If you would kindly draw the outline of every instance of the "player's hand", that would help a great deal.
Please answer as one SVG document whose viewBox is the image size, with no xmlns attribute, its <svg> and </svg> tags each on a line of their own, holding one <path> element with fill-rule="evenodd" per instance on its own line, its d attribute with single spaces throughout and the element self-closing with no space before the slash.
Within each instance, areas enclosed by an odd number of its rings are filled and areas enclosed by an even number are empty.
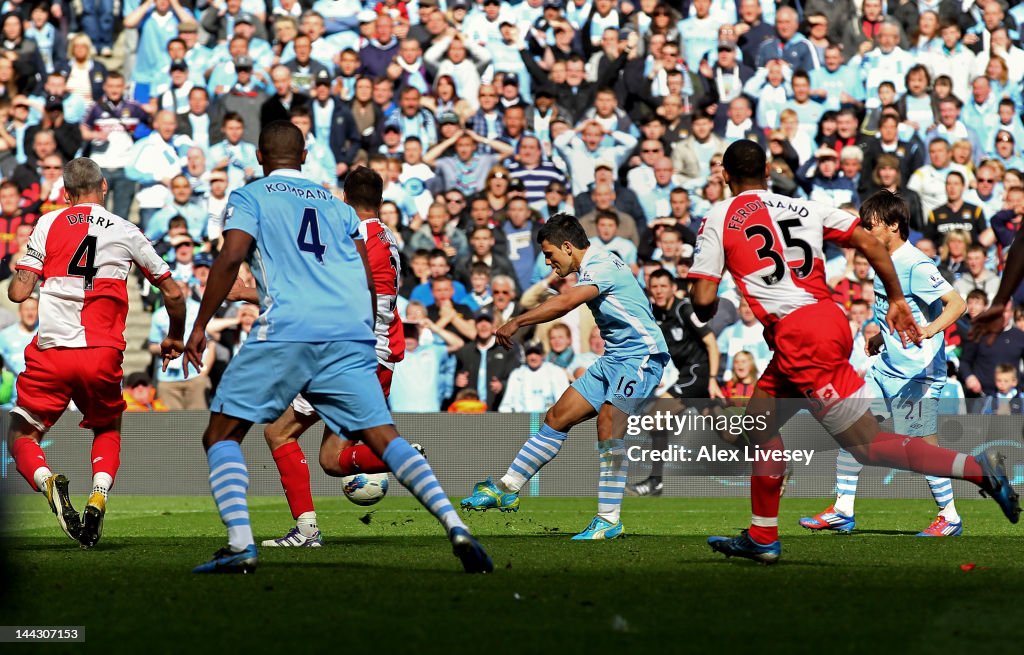
<svg viewBox="0 0 1024 655">
<path fill-rule="evenodd" d="M 1001 333 L 1005 326 L 1005 305 L 994 303 L 987 309 L 977 315 L 973 320 L 968 334 L 968 338 L 974 341 L 981 341 L 984 337 L 986 345 L 992 345 L 997 335 Z"/>
<path fill-rule="evenodd" d="M 716 379 L 711 378 L 708 385 L 708 391 L 710 399 L 724 399 L 725 397 L 718 384 Z"/>
<path fill-rule="evenodd" d="M 197 373 L 201 372 L 203 367 L 202 363 L 204 354 L 207 346 L 207 341 L 205 331 L 205 326 L 195 326 L 184 348 L 185 360 L 183 368 L 185 378 L 188 378 L 190 364 L 194 367 Z"/>
<path fill-rule="evenodd" d="M 519 326 L 516 320 L 512 319 L 507 322 L 497 329 L 495 333 L 496 343 L 509 351 L 513 345 L 513 337 L 518 330 Z"/>
<path fill-rule="evenodd" d="M 169 363 L 182 355 L 185 349 L 184 342 L 179 339 L 172 339 L 168 337 L 162 340 L 160 348 L 163 361 L 162 367 L 162 371 L 166 372 Z M 187 376 L 187 366 L 186 368 L 186 378 Z"/>
<path fill-rule="evenodd" d="M 911 343 L 919 344 L 922 338 L 921 331 L 914 318 L 911 310 L 905 299 L 890 301 L 886 322 L 891 332 L 899 336 L 904 347 Z"/>
<path fill-rule="evenodd" d="M 865 345 L 865 351 L 868 356 L 873 356 L 879 354 L 884 343 L 884 336 L 880 333 L 868 339 Z"/>
</svg>

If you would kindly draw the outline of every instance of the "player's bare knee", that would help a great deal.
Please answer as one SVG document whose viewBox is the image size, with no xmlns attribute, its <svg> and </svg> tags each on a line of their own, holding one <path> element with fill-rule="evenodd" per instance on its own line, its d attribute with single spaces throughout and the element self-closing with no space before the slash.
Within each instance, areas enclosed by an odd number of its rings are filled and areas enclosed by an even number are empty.
<svg viewBox="0 0 1024 655">
<path fill-rule="evenodd" d="M 339 448 L 325 444 L 321 449 L 319 455 L 319 464 L 324 473 L 332 477 L 341 477 L 344 475 L 341 469 L 339 460 L 340 452 Z"/>
<path fill-rule="evenodd" d="M 544 417 L 544 424 L 556 431 L 560 432 L 564 432 L 569 428 L 565 417 L 556 404 L 556 405 L 549 408 Z"/>
<path fill-rule="evenodd" d="M 288 436 L 276 428 L 272 424 L 265 427 L 263 434 L 266 442 L 271 451 L 275 450 L 288 442 Z"/>
</svg>

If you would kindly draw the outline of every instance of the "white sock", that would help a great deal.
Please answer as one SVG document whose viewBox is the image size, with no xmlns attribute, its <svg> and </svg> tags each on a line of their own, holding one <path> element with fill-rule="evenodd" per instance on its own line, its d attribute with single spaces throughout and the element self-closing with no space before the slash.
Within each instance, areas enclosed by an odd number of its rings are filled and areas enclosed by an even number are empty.
<svg viewBox="0 0 1024 655">
<path fill-rule="evenodd" d="M 45 480 L 53 475 L 51 471 L 48 467 L 42 466 L 35 471 L 33 478 L 37 488 L 42 492 L 45 493 Z"/>
<path fill-rule="evenodd" d="M 108 496 L 109 490 L 112 485 L 113 479 L 109 474 L 101 472 L 95 474 L 93 477 L 93 482 L 92 493 L 100 493 L 105 500 Z"/>
<path fill-rule="evenodd" d="M 851 494 L 841 494 L 837 496 L 834 506 L 835 511 L 846 516 L 854 516 L 854 507 L 855 495 Z"/>
<path fill-rule="evenodd" d="M 300 533 L 301 534 L 306 537 L 312 537 L 318 530 L 316 515 L 317 514 L 313 511 L 301 513 L 297 520 L 297 527 Z"/>
<path fill-rule="evenodd" d="M 229 546 L 236 552 L 243 550 L 255 542 L 251 528 L 251 524 L 247 524 L 235 526 L 228 526 L 228 538 Z"/>
<path fill-rule="evenodd" d="M 962 521 L 955 507 L 955 501 L 951 500 L 946 506 L 940 510 L 939 515 L 944 517 L 949 523 L 958 523 Z"/>
</svg>

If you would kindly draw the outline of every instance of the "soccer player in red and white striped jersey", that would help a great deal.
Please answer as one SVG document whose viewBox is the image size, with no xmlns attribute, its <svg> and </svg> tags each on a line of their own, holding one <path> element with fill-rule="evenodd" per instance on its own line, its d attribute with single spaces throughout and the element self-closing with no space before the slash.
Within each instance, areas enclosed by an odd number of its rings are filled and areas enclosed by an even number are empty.
<svg viewBox="0 0 1024 655">
<path fill-rule="evenodd" d="M 119 466 L 121 416 L 126 406 L 121 391 L 125 320 L 129 309 L 126 281 L 132 265 L 137 265 L 154 286 L 160 287 L 171 319 L 169 334 L 160 346 L 165 364 L 182 354 L 185 316 L 184 295 L 170 277 L 169 269 L 136 225 L 103 209 L 107 185 L 98 166 L 91 159 L 81 158 L 69 162 L 64 170 L 65 196 L 70 207 L 43 215 L 36 224 L 8 292 L 10 300 L 21 303 L 30 297 L 41 279 L 38 336 L 25 349 L 26 368 L 17 381 L 18 405 L 12 410 L 8 441 L 17 469 L 33 488 L 44 493 L 65 534 L 89 548 L 100 538 L 107 496 Z M 84 416 L 81 426 L 95 432 L 92 449 L 93 488 L 81 518 L 69 502 L 67 477 L 51 473 L 40 445 L 43 435 L 60 418 L 72 399 Z"/>
<path fill-rule="evenodd" d="M 398 290 L 400 283 L 400 255 L 396 239 L 377 216 L 381 199 L 382 182 L 380 176 L 363 166 L 353 171 L 346 180 L 345 199 L 355 209 L 360 221 L 359 230 L 364 242 L 376 294 L 374 330 L 378 365 L 377 373 L 385 398 L 389 397 L 394 365 L 405 357 L 405 342 L 402 322 L 397 311 Z M 298 441 L 302 434 L 320 419 L 313 407 L 300 395 L 280 418 L 265 429 L 265 436 L 280 474 L 283 488 L 296 526 L 282 538 L 263 541 L 263 547 L 319 547 L 322 543 L 311 494 L 308 464 Z M 389 468 L 367 445 L 342 438 L 325 428 L 319 459 L 322 468 L 331 476 L 346 476 L 360 472 L 369 473 L 388 472 Z M 254 289 L 243 291 L 236 288 L 230 298 L 244 294 L 243 299 L 258 302 Z"/>
<path fill-rule="evenodd" d="M 853 343 L 846 316 L 832 300 L 824 275 L 823 241 L 830 240 L 859 251 L 867 257 L 889 296 L 886 324 L 906 344 L 921 341 L 920 331 L 904 295 L 886 247 L 861 226 L 857 217 L 812 201 L 791 198 L 768 192 L 766 154 L 758 144 L 743 139 L 732 144 L 723 156 L 724 177 L 735 197 L 715 205 L 701 226 L 689 277 L 695 280 L 690 291 L 696 315 L 705 322 L 714 316 L 721 277 L 728 269 L 751 308 L 765 326 L 765 336 L 774 351 L 773 359 L 755 387 L 746 414 L 764 420 L 747 434 L 764 456 L 754 461 L 751 481 L 752 527 L 736 538 L 710 537 L 709 546 L 721 553 L 774 564 L 781 554 L 777 528 L 780 491 L 784 478 L 783 444 L 778 431 L 798 409 L 796 403 L 777 405 L 775 398 L 807 399 L 815 416 L 836 441 L 862 463 L 972 481 L 996 500 L 1009 520 L 1016 524 L 1020 509 L 999 455 L 992 453 L 973 457 L 901 435 L 880 432 L 864 392 L 864 383 L 849 363 Z"/>
</svg>

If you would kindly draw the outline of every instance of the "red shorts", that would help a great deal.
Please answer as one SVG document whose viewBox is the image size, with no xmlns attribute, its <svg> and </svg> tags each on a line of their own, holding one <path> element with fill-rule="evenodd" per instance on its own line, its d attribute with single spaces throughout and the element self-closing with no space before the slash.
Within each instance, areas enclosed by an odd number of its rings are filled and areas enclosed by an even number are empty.
<svg viewBox="0 0 1024 655">
<path fill-rule="evenodd" d="M 26 369 L 17 379 L 17 407 L 26 412 L 42 427 L 48 429 L 59 419 L 72 400 L 84 416 L 81 427 L 89 429 L 106 427 L 120 417 L 126 407 L 121 388 L 123 352 L 113 347 L 61 348 L 39 349 L 34 341 L 27 346 L 25 353 Z"/>
<path fill-rule="evenodd" d="M 393 369 L 390 369 L 378 363 L 377 372 L 377 376 L 381 386 L 385 399 L 389 399 L 390 395 L 391 387 L 393 376 Z"/>
<path fill-rule="evenodd" d="M 773 331 L 775 351 L 771 361 L 757 383 L 757 388 L 776 398 L 806 399 L 810 401 L 812 411 L 821 421 L 841 400 L 859 398 L 864 382 L 849 362 L 852 351 L 853 341 L 849 322 L 841 309 L 830 300 L 800 308 L 777 323 Z M 859 400 L 844 404 L 843 410 L 848 409 L 858 418 L 862 413 Z M 849 427 L 852 421 L 841 428 Z"/>
</svg>

